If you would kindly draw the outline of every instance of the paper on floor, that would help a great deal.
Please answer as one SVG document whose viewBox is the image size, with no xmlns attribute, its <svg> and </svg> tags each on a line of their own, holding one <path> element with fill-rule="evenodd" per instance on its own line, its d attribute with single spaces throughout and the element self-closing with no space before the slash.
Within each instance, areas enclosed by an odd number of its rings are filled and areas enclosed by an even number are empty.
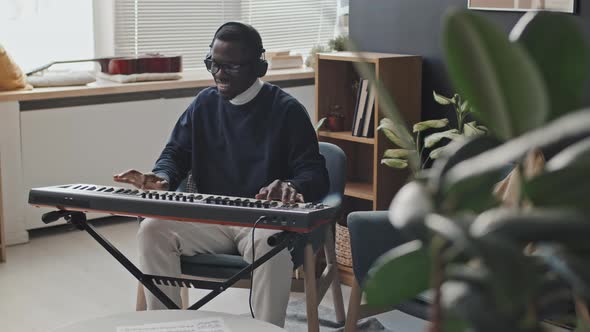
<svg viewBox="0 0 590 332">
<path fill-rule="evenodd" d="M 225 325 L 222 318 L 215 317 L 205 319 L 182 321 L 159 323 L 146 324 L 133 326 L 123 326 L 117 327 L 117 332 L 232 332 Z"/>
</svg>

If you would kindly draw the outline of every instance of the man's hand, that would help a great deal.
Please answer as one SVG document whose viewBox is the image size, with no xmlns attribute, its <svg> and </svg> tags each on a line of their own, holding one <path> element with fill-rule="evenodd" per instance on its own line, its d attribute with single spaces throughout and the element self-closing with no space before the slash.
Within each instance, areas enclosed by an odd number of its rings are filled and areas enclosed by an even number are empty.
<svg viewBox="0 0 590 332">
<path fill-rule="evenodd" d="M 304 202 L 303 194 L 297 193 L 295 188 L 291 186 L 286 182 L 279 180 L 275 180 L 269 185 L 260 189 L 259 193 L 255 197 L 256 199 L 273 200 L 280 200 L 284 203 Z"/>
<path fill-rule="evenodd" d="M 152 173 L 143 173 L 134 169 L 131 169 L 119 174 L 113 176 L 113 180 L 117 182 L 126 183 L 134 185 L 136 188 L 146 190 L 168 190 L 169 184 L 166 180 Z"/>
</svg>

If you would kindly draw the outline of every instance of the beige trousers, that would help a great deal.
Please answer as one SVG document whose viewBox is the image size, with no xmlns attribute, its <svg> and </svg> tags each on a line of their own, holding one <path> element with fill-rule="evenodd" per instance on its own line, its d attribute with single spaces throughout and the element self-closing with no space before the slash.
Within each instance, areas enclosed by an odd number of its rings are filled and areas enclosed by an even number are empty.
<svg viewBox="0 0 590 332">
<path fill-rule="evenodd" d="M 190 256 L 202 253 L 233 254 L 239 252 L 248 263 L 252 261 L 252 228 L 152 219 L 145 219 L 141 224 L 138 234 L 139 250 L 139 264 L 142 272 L 148 274 L 176 277 L 181 277 L 180 255 Z M 252 302 L 255 317 L 283 328 L 290 291 L 293 265 L 289 251 L 285 249 L 271 259 L 254 270 Z M 267 244 L 267 238 L 278 231 L 256 228 L 254 235 L 255 257 L 258 258 L 273 248 Z M 159 286 L 162 291 L 180 306 L 180 288 L 171 286 Z M 146 299 L 148 310 L 167 309 L 164 305 L 147 290 Z"/>
</svg>

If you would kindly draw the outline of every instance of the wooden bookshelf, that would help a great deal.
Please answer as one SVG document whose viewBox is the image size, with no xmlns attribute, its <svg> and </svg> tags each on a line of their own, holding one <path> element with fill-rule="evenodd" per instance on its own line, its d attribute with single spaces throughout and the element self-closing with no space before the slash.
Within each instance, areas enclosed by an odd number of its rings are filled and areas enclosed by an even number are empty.
<svg viewBox="0 0 590 332">
<path fill-rule="evenodd" d="M 388 92 L 393 98 L 408 125 L 419 121 L 421 108 L 421 71 L 422 61 L 420 56 L 379 53 L 365 53 L 338 52 L 316 54 L 316 70 L 315 74 L 316 92 L 316 122 L 327 116 L 330 111 L 336 109 L 343 113 L 343 123 L 346 130 L 333 132 L 323 129 L 318 132 L 319 140 L 339 145 L 347 155 L 347 180 L 343 205 L 345 223 L 347 213 L 360 210 L 386 210 L 398 189 L 405 183 L 409 173 L 405 171 L 395 170 L 380 164 L 384 150 L 395 147 L 377 128 L 382 117 L 380 113 L 379 97 L 376 93 L 374 119 L 373 138 L 361 137 L 351 135 L 356 104 L 357 88 L 354 83 L 359 81 L 360 77 L 354 66 L 355 62 L 364 62 L 368 64 Z M 342 281 L 349 286 L 354 278 L 351 267 L 339 266 Z"/>
<path fill-rule="evenodd" d="M 332 132 L 328 131 L 322 131 L 319 131 L 318 135 L 321 137 L 325 137 L 332 138 L 349 141 L 372 145 L 374 144 L 374 139 L 372 138 L 361 137 L 355 136 L 352 135 L 351 131 Z"/>
</svg>

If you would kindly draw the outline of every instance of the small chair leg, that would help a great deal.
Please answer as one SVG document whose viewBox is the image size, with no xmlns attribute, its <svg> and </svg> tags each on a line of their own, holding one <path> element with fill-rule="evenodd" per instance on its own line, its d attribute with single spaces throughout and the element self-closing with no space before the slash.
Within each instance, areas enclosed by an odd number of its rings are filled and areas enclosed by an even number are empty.
<svg viewBox="0 0 590 332">
<path fill-rule="evenodd" d="M 362 291 L 356 279 L 354 281 L 352 288 L 351 293 L 345 327 L 344 332 L 356 332 L 357 326 L 357 322 L 359 318 L 361 301 L 362 297 Z"/>
<path fill-rule="evenodd" d="M 145 311 L 147 308 L 145 293 L 145 291 L 143 286 L 139 281 L 138 283 L 137 291 L 136 306 L 136 311 Z"/>
<path fill-rule="evenodd" d="M 330 269 L 334 269 L 333 278 L 332 277 L 331 287 L 334 304 L 334 307 L 337 320 L 340 323 L 344 323 L 345 319 L 345 313 L 344 304 L 340 280 L 339 274 L 337 270 L 337 265 L 335 249 L 335 244 L 333 234 L 329 228 L 326 232 L 325 239 L 324 248 L 326 259 L 327 264 Z"/>
<path fill-rule="evenodd" d="M 315 257 L 311 243 L 308 243 L 304 249 L 304 276 L 305 286 L 306 304 L 307 312 L 308 332 L 319 332 L 318 302 L 317 295 L 317 288 L 315 268 Z"/>
<path fill-rule="evenodd" d="M 185 310 L 188 309 L 189 305 L 189 291 L 187 287 L 181 287 L 181 302 L 182 304 L 181 309 Z"/>
</svg>

